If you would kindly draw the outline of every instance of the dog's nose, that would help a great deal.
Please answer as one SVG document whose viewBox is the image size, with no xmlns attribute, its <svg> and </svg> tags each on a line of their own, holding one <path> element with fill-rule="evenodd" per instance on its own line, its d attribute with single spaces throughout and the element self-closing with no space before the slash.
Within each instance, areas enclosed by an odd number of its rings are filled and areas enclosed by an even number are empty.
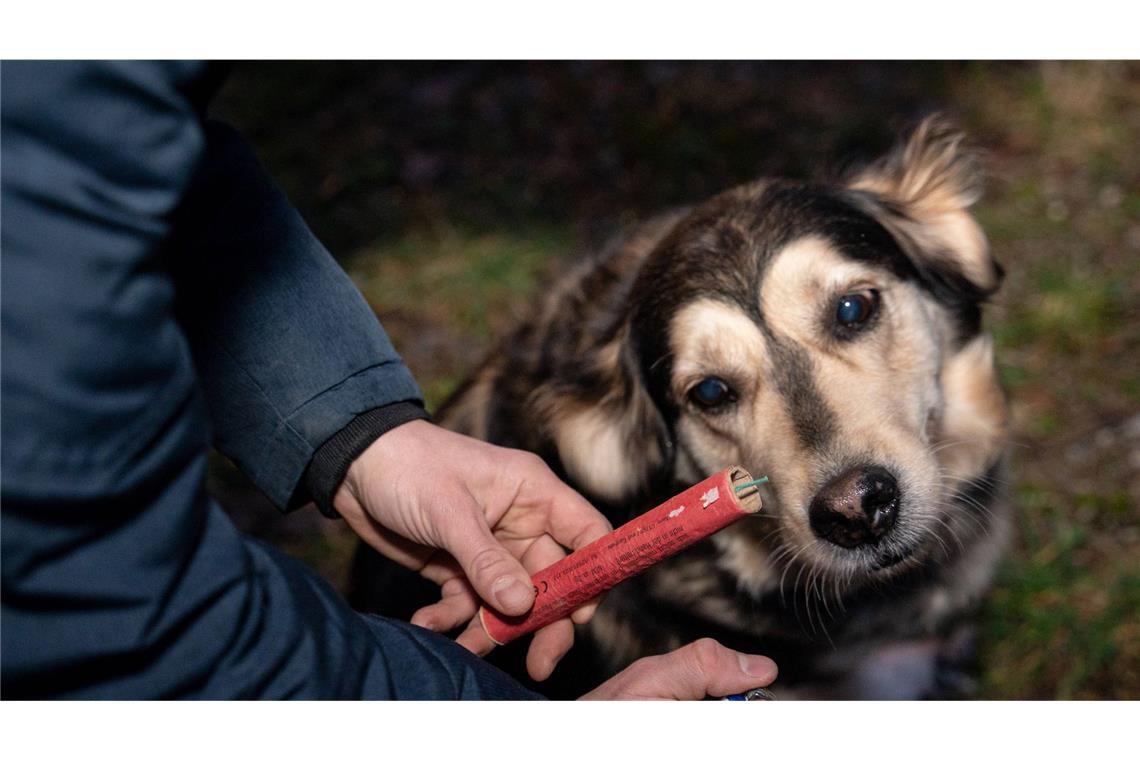
<svg viewBox="0 0 1140 760">
<path fill-rule="evenodd" d="M 894 526 L 898 510 L 898 486 L 895 477 L 881 467 L 863 467 L 849 470 L 833 478 L 823 487 L 812 501 L 809 512 L 810 525 L 817 536 L 847 549 L 869 543 L 875 543 Z"/>
</svg>

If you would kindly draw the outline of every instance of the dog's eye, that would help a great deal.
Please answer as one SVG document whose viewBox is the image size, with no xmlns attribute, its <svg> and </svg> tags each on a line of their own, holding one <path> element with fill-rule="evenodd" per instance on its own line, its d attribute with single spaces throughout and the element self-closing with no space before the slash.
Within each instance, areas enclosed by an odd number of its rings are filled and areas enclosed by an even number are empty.
<svg viewBox="0 0 1140 760">
<path fill-rule="evenodd" d="M 708 409 L 719 407 L 736 400 L 736 395 L 730 386 L 723 379 L 716 377 L 707 377 L 692 387 L 688 394 L 690 399 L 699 406 Z"/>
<path fill-rule="evenodd" d="M 842 327 L 856 329 L 866 324 L 876 311 L 878 304 L 878 292 L 874 290 L 863 292 L 845 294 L 839 298 L 836 309 L 836 322 Z"/>
</svg>

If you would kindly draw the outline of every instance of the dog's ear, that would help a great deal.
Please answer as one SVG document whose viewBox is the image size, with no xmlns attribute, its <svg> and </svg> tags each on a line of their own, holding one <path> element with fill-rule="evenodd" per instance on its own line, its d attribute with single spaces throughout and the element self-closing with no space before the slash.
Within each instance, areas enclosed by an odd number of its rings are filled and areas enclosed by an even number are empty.
<svg viewBox="0 0 1140 760">
<path fill-rule="evenodd" d="M 938 294 L 954 300 L 981 301 L 998 289 L 1004 272 L 991 255 L 987 239 L 968 209 L 980 198 L 982 179 L 976 152 L 964 146 L 964 134 L 939 115 L 923 120 L 905 140 L 881 160 L 854 173 L 846 183 L 866 208 L 891 232 L 928 284 Z"/>
<path fill-rule="evenodd" d="M 653 482 L 672 461 L 671 435 L 662 415 L 646 389 L 628 335 L 628 328 L 624 328 L 609 340 L 576 357 L 578 364 L 573 373 L 561 373 L 560 382 L 537 387 L 528 400 L 532 419 L 545 420 L 547 437 L 552 441 L 562 465 L 575 484 L 592 497 L 616 505 L 648 491 Z"/>
</svg>

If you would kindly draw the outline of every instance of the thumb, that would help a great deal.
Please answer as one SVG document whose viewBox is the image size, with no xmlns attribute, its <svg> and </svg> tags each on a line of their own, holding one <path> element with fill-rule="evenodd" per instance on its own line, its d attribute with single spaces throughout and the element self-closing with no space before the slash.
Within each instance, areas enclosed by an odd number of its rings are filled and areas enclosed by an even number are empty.
<svg viewBox="0 0 1140 760">
<path fill-rule="evenodd" d="M 727 648 L 706 637 L 667 654 L 641 659 L 588 694 L 582 699 L 662 699 L 697 700 L 709 696 L 722 696 L 770 684 L 776 676 L 776 665 L 769 658 L 757 655 L 747 655 Z"/>
<path fill-rule="evenodd" d="M 468 509 L 466 504 L 448 525 L 442 537 L 443 548 L 454 557 L 470 584 L 481 599 L 506 615 L 522 615 L 533 606 L 535 591 L 529 575 L 522 565 L 492 534 L 482 515 L 482 511 L 473 501 Z"/>
</svg>

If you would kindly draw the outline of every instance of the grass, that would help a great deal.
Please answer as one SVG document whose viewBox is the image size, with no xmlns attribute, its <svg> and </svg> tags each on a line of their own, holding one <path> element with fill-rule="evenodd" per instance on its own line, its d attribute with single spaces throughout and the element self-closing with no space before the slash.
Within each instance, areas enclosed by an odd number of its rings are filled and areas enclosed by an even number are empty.
<svg viewBox="0 0 1140 760">
<path fill-rule="evenodd" d="M 393 310 L 419 314 L 470 332 L 483 343 L 490 338 L 495 327 L 519 314 L 550 264 L 552 253 L 568 248 L 570 237 L 562 230 L 515 230 L 509 233 L 477 233 L 446 227 L 423 230 L 360 251 L 349 266 L 349 273 L 365 295 L 380 311 Z"/>
<path fill-rule="evenodd" d="M 1069 262 L 1047 261 L 1031 265 L 1029 275 L 1034 293 L 1032 297 L 1011 304 L 1007 298 L 1003 318 L 993 324 L 998 349 L 1013 350 L 1029 345 L 1056 358 L 1069 358 L 1086 354 L 1090 345 L 1096 345 L 1115 334 L 1121 321 L 1127 317 L 1129 293 L 1119 278 L 1113 275 L 1084 269 Z"/>
<path fill-rule="evenodd" d="M 419 381 L 429 410 L 435 408 L 452 393 L 495 337 L 520 318 L 539 284 L 548 274 L 554 255 L 571 247 L 568 232 L 539 226 L 494 234 L 451 227 L 436 226 L 364 248 L 348 264 L 349 274 L 379 315 Z M 424 334 L 443 338 L 423 346 Z"/>
<path fill-rule="evenodd" d="M 1009 274 L 991 316 L 1002 377 L 1010 393 L 1014 419 L 1017 541 L 984 608 L 983 695 L 995 698 L 1135 698 L 1140 695 L 1140 521 L 1136 466 L 1128 464 L 1127 453 L 1140 443 L 1123 433 L 1124 421 L 1136 417 L 1140 348 L 1140 207 L 1135 190 L 1140 168 L 1133 151 L 1139 106 L 1136 75 L 1113 66 L 1048 64 L 999 76 L 983 69 L 961 98 L 975 126 L 990 141 L 996 174 L 979 216 Z"/>
<path fill-rule="evenodd" d="M 1109 527 L 1072 520 L 1070 506 L 1058 501 L 1054 492 L 1029 485 L 1018 488 L 1020 546 L 1004 567 L 996 587 L 988 601 L 985 614 L 984 694 L 997 698 L 1096 698 L 1132 696 L 1140 685 L 1137 679 L 1137 612 L 1140 608 L 1140 573 L 1126 557 L 1098 558 L 1097 534 Z M 1126 525 L 1132 518 L 1128 495 L 1119 492 L 1110 496 L 1094 493 L 1080 494 L 1073 505 L 1077 510 L 1091 510 L 1111 524 Z"/>
</svg>

